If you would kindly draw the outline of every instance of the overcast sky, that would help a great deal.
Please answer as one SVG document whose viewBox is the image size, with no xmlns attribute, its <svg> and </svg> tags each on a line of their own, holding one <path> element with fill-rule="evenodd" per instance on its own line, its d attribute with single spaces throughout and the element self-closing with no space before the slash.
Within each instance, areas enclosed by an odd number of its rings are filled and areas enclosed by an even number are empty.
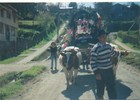
<svg viewBox="0 0 140 100">
<path fill-rule="evenodd" d="M 89 6 L 94 7 L 94 2 L 77 2 L 78 5 L 84 4 L 84 6 L 91 7 Z M 113 2 L 113 4 L 119 3 L 125 5 L 130 5 L 132 3 L 130 2 Z M 68 6 L 69 2 L 66 2 L 62 4 L 65 6 Z M 135 2 L 135 3 L 140 5 L 140 2 Z"/>
</svg>

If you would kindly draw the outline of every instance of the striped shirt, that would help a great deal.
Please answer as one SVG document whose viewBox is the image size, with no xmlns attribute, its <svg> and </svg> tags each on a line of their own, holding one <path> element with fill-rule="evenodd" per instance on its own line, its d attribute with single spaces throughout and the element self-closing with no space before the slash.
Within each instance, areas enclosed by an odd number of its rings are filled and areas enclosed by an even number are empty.
<svg viewBox="0 0 140 100">
<path fill-rule="evenodd" d="M 111 57 L 115 56 L 115 57 L 119 56 L 120 53 L 117 51 L 115 51 L 113 47 L 108 43 L 102 44 L 99 42 L 92 48 L 91 52 L 90 63 L 93 70 L 94 71 L 96 71 L 98 69 L 107 69 L 113 67 L 111 59 Z"/>
</svg>

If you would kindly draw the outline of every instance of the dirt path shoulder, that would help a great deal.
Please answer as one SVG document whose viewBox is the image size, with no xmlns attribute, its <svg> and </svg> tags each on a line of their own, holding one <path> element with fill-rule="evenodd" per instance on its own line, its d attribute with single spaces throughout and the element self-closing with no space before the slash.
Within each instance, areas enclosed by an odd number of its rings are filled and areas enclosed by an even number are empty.
<svg viewBox="0 0 140 100">
<path fill-rule="evenodd" d="M 91 73 L 91 70 L 87 71 L 79 70 L 78 76 L 77 79 L 77 84 L 75 85 L 71 85 L 67 91 L 65 82 L 66 84 L 64 73 L 63 74 L 62 69 L 59 64 L 58 71 L 50 71 L 50 70 L 42 74 L 36 79 L 28 83 L 25 88 L 24 91 L 15 96 L 12 97 L 8 100 L 95 100 L 96 96 L 95 89 L 96 89 L 94 77 L 94 74 Z M 119 65 L 117 72 L 117 76 L 116 85 L 118 95 L 117 99 L 125 100 L 128 99 L 136 99 L 136 100 L 140 98 L 139 92 L 140 90 L 140 74 L 135 72 L 132 68 L 132 67 L 123 62 L 120 62 Z M 107 98 L 107 92 L 105 92 L 105 98 Z M 47 61 L 48 65 L 50 65 L 50 61 Z"/>
</svg>

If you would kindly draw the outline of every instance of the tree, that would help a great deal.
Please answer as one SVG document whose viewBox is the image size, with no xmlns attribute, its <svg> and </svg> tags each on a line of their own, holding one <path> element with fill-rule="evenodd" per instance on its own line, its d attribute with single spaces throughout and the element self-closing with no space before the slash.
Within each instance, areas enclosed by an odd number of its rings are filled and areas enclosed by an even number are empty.
<svg viewBox="0 0 140 100">
<path fill-rule="evenodd" d="M 112 6 L 112 2 L 100 2 L 93 4 L 95 5 L 95 9 L 100 15 L 101 13 L 101 15 L 104 19 L 109 20 L 111 16 L 110 15 L 112 14 L 110 14 Z"/>
<path fill-rule="evenodd" d="M 34 15 L 38 14 L 37 13 L 36 9 L 35 8 L 37 5 L 37 3 L 7 3 L 10 5 L 16 9 L 17 9 L 18 13 L 18 15 L 22 17 L 24 19 L 34 19 Z"/>
<path fill-rule="evenodd" d="M 136 16 L 139 16 L 140 14 L 140 6 L 136 4 L 133 2 L 132 1 L 130 8 L 130 9 L 136 13 Z"/>
<path fill-rule="evenodd" d="M 36 19 L 38 22 L 40 26 L 39 25 L 39 29 L 41 29 L 42 33 L 46 35 L 49 33 L 55 29 L 54 19 L 54 15 L 53 17 L 50 12 L 46 11 L 47 12 L 43 12 L 39 13 L 39 14 L 36 18 Z M 47 33 L 47 34 L 46 34 L 46 33 Z"/>
<path fill-rule="evenodd" d="M 46 3 L 37 3 L 37 6 L 36 4 L 35 8 L 38 13 L 40 12 L 44 12 L 48 10 L 47 7 Z"/>
<path fill-rule="evenodd" d="M 47 3 L 47 7 L 48 11 L 55 15 L 57 15 L 57 14 L 59 11 L 59 5 L 60 7 L 61 3 L 54 4 L 52 3 Z"/>
<path fill-rule="evenodd" d="M 75 2 L 70 2 L 69 5 L 69 7 L 73 7 L 73 9 L 77 9 L 77 3 Z"/>
</svg>

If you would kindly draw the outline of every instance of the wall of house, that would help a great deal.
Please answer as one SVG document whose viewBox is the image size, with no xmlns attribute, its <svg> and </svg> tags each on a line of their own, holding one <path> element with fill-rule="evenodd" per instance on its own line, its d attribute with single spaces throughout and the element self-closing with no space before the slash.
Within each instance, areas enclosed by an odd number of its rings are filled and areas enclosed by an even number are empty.
<svg viewBox="0 0 140 100">
<path fill-rule="evenodd" d="M 5 42 L 1 41 L 0 44 L 0 60 L 6 58 L 15 54 L 16 54 L 16 48 L 14 40 L 13 42 L 7 42 L 3 41 Z"/>
<path fill-rule="evenodd" d="M 11 56 L 19 54 L 20 52 L 33 46 L 38 43 L 39 43 L 40 40 L 41 42 L 41 38 L 37 38 L 39 37 L 37 35 L 33 40 L 29 39 L 19 38 L 18 37 L 16 41 L 5 41 L 7 42 L 3 41 L 0 41 L 0 60 L 4 59 L 8 57 L 12 57 Z"/>
<path fill-rule="evenodd" d="M 16 49 L 17 51 L 17 35 L 16 37 L 17 33 L 18 23 L 18 18 L 16 12 L 17 11 L 13 8 L 10 8 L 7 4 L 7 6 L 0 4 L 0 59 L 3 59 L 11 56 L 16 54 L 17 53 Z"/>
<path fill-rule="evenodd" d="M 2 33 L 0 29 L 0 41 L 7 41 L 7 35 L 6 35 L 9 31 L 9 35 L 10 39 L 8 39 L 10 41 L 16 41 L 16 37 L 17 31 L 16 31 L 18 27 L 18 19 L 15 12 L 11 9 L 8 8 L 1 5 L 0 6 L 0 26 L 3 26 L 3 29 Z"/>
</svg>

